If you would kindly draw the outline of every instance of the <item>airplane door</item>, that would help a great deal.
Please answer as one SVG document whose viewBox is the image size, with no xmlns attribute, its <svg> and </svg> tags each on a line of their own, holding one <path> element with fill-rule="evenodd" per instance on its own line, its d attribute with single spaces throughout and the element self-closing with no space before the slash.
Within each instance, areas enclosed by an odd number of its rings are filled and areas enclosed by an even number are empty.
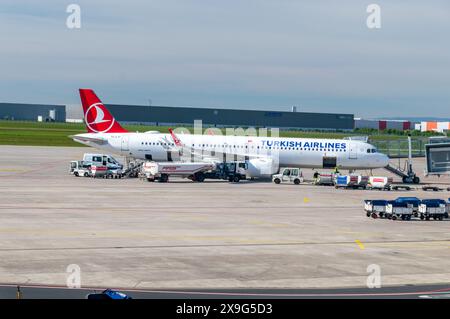
<svg viewBox="0 0 450 319">
<path fill-rule="evenodd" d="M 357 159 L 357 144 L 355 143 L 350 142 L 349 145 L 349 159 Z"/>
<path fill-rule="evenodd" d="M 121 150 L 124 151 L 129 151 L 129 137 L 128 135 L 124 135 L 123 137 L 122 135 L 121 146 Z"/>
<path fill-rule="evenodd" d="M 336 156 L 323 156 L 322 160 L 323 168 L 335 168 L 337 165 L 337 160 Z"/>
</svg>

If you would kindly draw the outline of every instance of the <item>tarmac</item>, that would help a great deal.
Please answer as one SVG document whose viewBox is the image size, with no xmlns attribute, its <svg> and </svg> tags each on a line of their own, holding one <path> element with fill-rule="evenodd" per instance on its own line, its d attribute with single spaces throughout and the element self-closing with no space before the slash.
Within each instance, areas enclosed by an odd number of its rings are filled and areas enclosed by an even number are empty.
<svg viewBox="0 0 450 319">
<path fill-rule="evenodd" d="M 119 291 L 134 299 L 225 299 L 328 299 L 439 299 L 450 299 L 450 285 L 406 285 L 408 286 L 386 287 L 375 289 L 368 288 L 296 289 L 263 288 L 225 289 L 169 289 L 165 290 L 151 289 L 127 289 Z M 0 299 L 86 299 L 91 294 L 100 294 L 105 288 L 86 287 L 80 288 L 71 288 L 54 286 L 36 285 L 23 285 L 19 287 L 15 285 L 0 285 Z"/>
<path fill-rule="evenodd" d="M 69 174 L 69 161 L 81 159 L 83 153 L 93 151 L 87 148 L 0 146 L 0 283 L 12 285 L 36 285 L 65 287 L 73 278 L 69 265 L 79 266 L 81 287 L 104 287 L 127 289 L 315 289 L 365 287 L 373 279 L 374 269 L 379 269 L 380 286 L 431 285 L 450 284 L 450 221 L 395 221 L 367 218 L 363 209 L 363 199 L 393 199 L 399 196 L 449 199 L 450 192 L 425 192 L 419 188 L 411 191 L 338 190 L 333 187 L 306 185 L 276 185 L 272 183 L 247 181 L 236 184 L 223 181 L 192 182 L 188 180 L 174 179 L 168 183 L 151 183 L 137 179 L 112 180 L 75 177 Z M 414 165 L 423 181 L 449 187 L 449 177 L 423 178 L 424 159 L 414 159 Z M 380 170 L 376 174 L 389 175 L 388 171 Z M 310 177 L 313 171 L 307 170 L 304 177 Z"/>
</svg>

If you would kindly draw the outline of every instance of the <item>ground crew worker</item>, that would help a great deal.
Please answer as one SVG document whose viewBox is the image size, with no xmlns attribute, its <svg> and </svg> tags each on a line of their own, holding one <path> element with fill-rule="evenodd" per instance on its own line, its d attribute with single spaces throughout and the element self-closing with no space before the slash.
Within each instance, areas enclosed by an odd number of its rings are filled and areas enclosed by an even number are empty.
<svg viewBox="0 0 450 319">
<path fill-rule="evenodd" d="M 317 179 L 319 177 L 319 173 L 317 172 L 315 172 L 313 176 L 314 179 Z"/>
</svg>

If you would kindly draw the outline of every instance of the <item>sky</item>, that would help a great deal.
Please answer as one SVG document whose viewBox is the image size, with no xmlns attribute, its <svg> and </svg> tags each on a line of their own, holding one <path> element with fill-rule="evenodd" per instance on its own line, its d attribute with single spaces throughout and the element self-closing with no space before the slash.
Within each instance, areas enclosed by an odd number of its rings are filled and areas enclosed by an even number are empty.
<svg viewBox="0 0 450 319">
<path fill-rule="evenodd" d="M 284 0 L 141 0 L 117 1 L 3 0 L 0 9 L 0 102 L 48 103 L 79 105 L 78 88 L 93 88 L 104 103 L 148 105 L 186 106 L 289 111 L 294 104 L 298 111 L 348 113 L 365 118 L 415 116 L 450 117 L 450 0 L 372 0 L 318 1 Z M 71 2 L 81 7 L 81 29 L 70 29 L 66 27 L 67 7 Z M 381 29 L 367 28 L 367 5 L 377 3 L 381 9 Z"/>
</svg>

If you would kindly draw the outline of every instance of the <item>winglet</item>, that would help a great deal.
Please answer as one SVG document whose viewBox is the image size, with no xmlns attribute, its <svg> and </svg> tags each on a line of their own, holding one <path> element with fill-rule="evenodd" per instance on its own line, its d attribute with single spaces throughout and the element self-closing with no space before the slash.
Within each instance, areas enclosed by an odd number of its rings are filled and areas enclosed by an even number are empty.
<svg viewBox="0 0 450 319">
<path fill-rule="evenodd" d="M 171 128 L 168 129 L 174 142 L 176 146 L 182 146 L 182 143 L 181 142 L 175 134 Z"/>
</svg>

